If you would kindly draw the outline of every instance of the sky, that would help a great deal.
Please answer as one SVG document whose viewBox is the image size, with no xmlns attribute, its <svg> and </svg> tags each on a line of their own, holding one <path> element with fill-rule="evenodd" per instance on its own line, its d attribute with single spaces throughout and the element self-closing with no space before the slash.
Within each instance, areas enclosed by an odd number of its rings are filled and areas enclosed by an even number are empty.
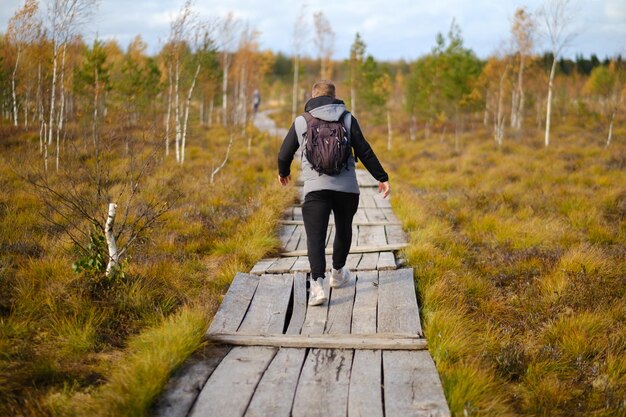
<svg viewBox="0 0 626 417">
<path fill-rule="evenodd" d="M 437 32 L 447 33 L 453 18 L 460 25 L 465 45 L 473 50 L 479 57 L 484 58 L 503 48 L 510 36 L 511 18 L 518 7 L 525 6 L 532 12 L 541 8 L 542 0 L 416 0 L 310 0 L 306 2 L 295 0 L 196 0 L 194 4 L 201 18 L 223 17 L 230 12 L 260 32 L 259 41 L 261 48 L 291 54 L 294 25 L 303 6 L 307 17 L 308 31 L 311 35 L 304 52 L 314 57 L 312 13 L 322 10 L 335 32 L 334 59 L 342 59 L 347 57 L 356 33 L 360 33 L 367 46 L 367 52 L 379 60 L 412 60 L 429 52 L 433 46 Z M 185 0 L 100 0 L 97 12 L 80 31 L 89 42 L 97 36 L 102 39 L 116 39 L 124 48 L 138 33 L 147 42 L 151 53 L 158 51 L 169 34 L 169 22 L 178 12 Z M 586 57 L 593 53 L 602 58 L 619 54 L 626 55 L 626 0 L 573 0 L 575 16 L 572 26 L 577 35 L 565 52 L 564 56 L 573 57 L 580 52 Z M 5 31 L 9 19 L 25 0 L 0 0 L 0 33 Z M 537 51 L 546 51 L 545 42 L 539 39 Z M 40 0 L 44 5 L 49 0 Z"/>
</svg>

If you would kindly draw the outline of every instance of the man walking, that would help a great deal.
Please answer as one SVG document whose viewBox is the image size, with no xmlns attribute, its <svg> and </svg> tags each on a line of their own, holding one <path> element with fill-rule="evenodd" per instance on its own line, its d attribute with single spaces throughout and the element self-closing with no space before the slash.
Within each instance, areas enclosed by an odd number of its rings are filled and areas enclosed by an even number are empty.
<svg viewBox="0 0 626 417">
<path fill-rule="evenodd" d="M 302 177 L 305 197 L 302 209 L 304 225 L 307 236 L 307 249 L 311 272 L 309 305 L 320 305 L 328 300 L 322 285 L 326 270 L 325 245 L 330 212 L 334 213 L 335 225 L 330 286 L 336 288 L 346 284 L 350 279 L 350 272 L 345 265 L 352 238 L 352 219 L 358 208 L 359 192 L 355 169 L 355 157 L 359 159 L 374 178 L 379 181 L 379 192 L 383 192 L 385 198 L 390 194 L 390 188 L 387 175 L 369 144 L 365 139 L 357 121 L 346 109 L 344 102 L 335 98 L 335 86 L 331 81 L 319 80 L 312 87 L 312 98 L 305 104 L 305 113 L 295 119 L 283 142 L 278 157 L 279 181 L 284 186 L 290 182 L 290 167 L 296 151 L 302 147 Z M 347 159 L 338 166 L 336 170 L 330 173 L 322 173 L 318 165 L 309 161 L 306 155 L 318 150 L 307 146 L 307 140 L 313 140 L 311 132 L 307 128 L 320 121 L 330 123 L 340 122 L 347 137 L 347 141 L 352 149 L 348 148 Z M 320 160 L 316 157 L 311 159 Z"/>
</svg>

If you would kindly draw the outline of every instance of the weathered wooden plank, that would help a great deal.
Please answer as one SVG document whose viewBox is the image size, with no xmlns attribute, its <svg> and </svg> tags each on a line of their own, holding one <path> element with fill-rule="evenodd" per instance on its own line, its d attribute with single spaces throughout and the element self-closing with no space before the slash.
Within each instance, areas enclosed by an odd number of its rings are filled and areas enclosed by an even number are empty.
<svg viewBox="0 0 626 417">
<path fill-rule="evenodd" d="M 297 388 L 292 411 L 293 417 L 343 417 L 347 415 L 348 394 L 350 379 L 350 371 L 353 354 L 353 350 L 323 349 L 311 349 L 305 361 Z"/>
<path fill-rule="evenodd" d="M 362 254 L 358 253 L 349 253 L 346 260 L 346 265 L 350 271 L 356 271 L 362 256 Z"/>
<path fill-rule="evenodd" d="M 258 287 L 250 305 L 249 309 L 238 331 L 243 332 L 262 332 L 283 334 L 287 309 L 293 285 L 293 275 L 287 274 L 283 275 L 263 275 L 260 280 Z"/>
<path fill-rule="evenodd" d="M 330 334 L 350 334 L 352 315 L 352 310 L 354 302 L 355 292 L 355 275 L 351 273 L 350 281 L 340 288 L 332 288 L 330 292 L 330 296 L 328 314 L 326 325 L 324 332 Z"/>
<path fill-rule="evenodd" d="M 242 416 L 247 408 L 253 393 L 260 379 L 276 352 L 277 348 L 267 347 L 234 347 L 222 361 L 207 381 L 191 411 L 190 417 L 198 417 L 227 415 L 235 417 Z"/>
<path fill-rule="evenodd" d="M 354 352 L 354 357 L 352 365 L 349 390 L 348 415 L 351 417 L 383 417 L 382 390 L 382 382 L 381 365 L 382 359 L 380 350 L 359 350 Z"/>
<path fill-rule="evenodd" d="M 363 253 L 361 260 L 357 268 L 359 270 L 375 270 L 377 265 L 380 252 L 373 252 L 369 253 Z"/>
<path fill-rule="evenodd" d="M 250 274 L 254 274 L 259 275 L 266 273 L 268 267 L 272 265 L 278 258 L 270 258 L 266 259 L 263 259 L 256 263 L 255 265 L 250 272 Z"/>
<path fill-rule="evenodd" d="M 367 210 L 367 209 L 376 208 L 376 204 L 374 198 L 376 198 L 372 195 L 366 195 L 362 196 L 364 203 L 363 209 L 364 208 Z M 373 220 L 369 217 L 368 215 L 368 219 Z M 366 212 L 367 215 L 367 211 Z"/>
<path fill-rule="evenodd" d="M 243 319 L 259 283 L 259 276 L 241 273 L 237 273 L 232 282 L 208 330 L 208 333 L 227 332 L 236 331 Z"/>
<path fill-rule="evenodd" d="M 220 346 L 210 345 L 195 354 L 173 374 L 156 403 L 151 410 L 150 415 L 157 417 L 186 417 L 200 392 L 211 374 L 226 355 L 231 350 L 231 346 Z"/>
<path fill-rule="evenodd" d="M 383 270 L 389 270 L 396 269 L 396 265 L 395 258 L 393 252 L 381 252 L 378 260 L 377 269 L 382 271 Z"/>
<path fill-rule="evenodd" d="M 310 270 L 310 265 L 307 256 L 299 256 L 294 264 L 291 269 L 292 272 L 309 272 Z"/>
<path fill-rule="evenodd" d="M 397 244 L 391 244 L 375 246 L 376 245 L 359 246 L 355 246 L 350 248 L 350 253 L 364 253 L 386 251 L 394 251 L 402 249 L 409 245 L 406 243 L 401 243 Z M 307 251 L 290 251 L 288 252 L 284 252 L 279 255 L 282 257 L 307 256 Z M 328 255 L 332 254 L 332 248 L 326 248 L 324 252 Z"/>
<path fill-rule="evenodd" d="M 356 275 L 356 292 L 354 305 L 353 309 L 351 334 L 375 334 L 377 326 L 378 281 L 378 271 L 369 271 L 367 272 L 358 272 Z"/>
<path fill-rule="evenodd" d="M 359 226 L 359 231 L 358 242 L 357 246 L 383 246 L 387 244 L 384 226 Z"/>
<path fill-rule="evenodd" d="M 326 322 L 328 309 L 328 301 L 323 304 L 318 306 L 308 306 L 304 323 L 302 327 L 301 334 L 306 335 L 322 334 L 324 330 Z M 327 274 L 323 281 L 323 285 L 326 296 L 328 297 L 330 293 L 329 280 L 328 274 Z"/>
<path fill-rule="evenodd" d="M 289 251 L 295 250 L 297 249 L 301 239 L 303 238 L 304 232 L 304 226 L 300 225 L 298 225 L 291 236 L 287 243 L 284 246 L 284 250 Z"/>
<path fill-rule="evenodd" d="M 234 333 L 212 334 L 208 336 L 209 340 L 215 343 L 229 344 L 239 346 L 263 346 L 293 348 L 350 349 L 374 349 L 397 350 L 422 350 L 427 348 L 427 340 L 416 335 L 386 334 L 365 334 L 301 335 L 259 334 L 246 334 L 238 332 Z"/>
<path fill-rule="evenodd" d="M 386 217 L 384 213 L 380 209 L 376 208 L 366 208 L 365 211 L 366 215 L 370 221 L 371 222 L 384 222 L 386 221 Z"/>
<path fill-rule="evenodd" d="M 283 247 L 285 247 L 296 229 L 296 225 L 284 225 L 280 227 L 278 235 Z"/>
<path fill-rule="evenodd" d="M 391 206 L 390 197 L 384 198 L 383 199 L 382 194 L 378 194 L 375 198 L 375 203 L 377 208 L 391 208 Z"/>
<path fill-rule="evenodd" d="M 266 272 L 270 274 L 278 274 L 285 273 L 289 272 L 296 261 L 298 257 L 281 257 L 276 260 L 273 264 L 268 267 Z"/>
<path fill-rule="evenodd" d="M 386 225 L 385 230 L 388 244 L 399 244 L 406 243 L 407 239 L 405 234 L 401 226 L 397 225 Z"/>
<path fill-rule="evenodd" d="M 284 212 L 283 216 L 284 218 L 289 220 L 293 220 L 293 207 L 288 207 Z"/>
<path fill-rule="evenodd" d="M 299 334 L 305 319 L 306 313 L 306 305 L 307 301 L 306 292 L 306 274 L 297 272 L 293 277 L 293 294 L 292 313 L 286 334 L 290 335 Z"/>
<path fill-rule="evenodd" d="M 353 223 L 352 227 L 351 247 L 353 246 L 357 246 L 358 238 L 358 226 L 354 224 Z"/>
<path fill-rule="evenodd" d="M 410 333 L 422 335 L 422 333 L 413 277 L 413 268 L 407 268 L 390 271 L 380 271 L 378 288 L 379 292 L 378 303 L 378 327 L 377 331 L 380 333 Z"/>
<path fill-rule="evenodd" d="M 362 209 L 358 209 L 354 216 L 353 217 L 353 222 L 355 223 L 362 224 L 366 223 L 365 224 L 369 223 L 369 221 L 365 214 L 365 213 Z"/>
<path fill-rule="evenodd" d="M 306 349 L 292 349 L 286 348 L 279 350 L 262 377 L 245 414 L 248 417 L 263 417 L 267 416 L 278 417 L 289 417 L 294 399 L 296 388 L 306 353 Z"/>
<path fill-rule="evenodd" d="M 297 226 L 300 230 L 300 237 L 296 250 L 306 250 L 307 248 L 307 237 L 306 232 L 304 226 Z"/>
<path fill-rule="evenodd" d="M 302 211 L 301 207 L 294 207 L 293 212 L 293 220 L 301 220 L 303 219 L 302 215 Z"/>
<path fill-rule="evenodd" d="M 450 417 L 450 412 L 443 391 L 441 383 L 432 359 L 427 351 L 384 351 L 383 356 L 384 394 L 385 416 L 390 417 L 418 416 L 429 417 Z"/>
<path fill-rule="evenodd" d="M 392 221 L 391 222 L 400 224 L 399 220 L 391 208 L 381 208 L 381 209 L 385 215 L 388 221 Z"/>
</svg>

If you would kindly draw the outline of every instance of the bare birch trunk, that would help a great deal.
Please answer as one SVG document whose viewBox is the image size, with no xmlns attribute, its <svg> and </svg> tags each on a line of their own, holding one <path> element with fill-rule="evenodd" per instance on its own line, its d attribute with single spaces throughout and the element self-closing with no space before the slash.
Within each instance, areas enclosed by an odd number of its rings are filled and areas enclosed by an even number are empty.
<svg viewBox="0 0 626 417">
<path fill-rule="evenodd" d="M 415 140 L 416 142 L 416 137 L 417 123 L 416 118 L 414 114 L 411 115 L 410 126 L 410 131 L 409 129 L 410 136 L 410 140 L 414 142 Z"/>
<path fill-rule="evenodd" d="M 51 145 L 55 113 L 56 89 L 57 68 L 58 50 L 58 45 L 56 44 L 56 40 L 53 40 L 54 44 L 53 57 L 53 74 L 51 90 L 50 109 L 48 125 L 47 143 Z"/>
<path fill-rule="evenodd" d="M 506 75 L 506 70 L 501 76 L 499 84 L 498 100 L 497 109 L 497 113 L 494 121 L 495 125 L 495 140 L 499 147 L 501 146 L 503 141 L 504 127 L 504 119 L 505 119 L 503 107 L 504 95 L 504 82 Z"/>
<path fill-rule="evenodd" d="M 245 66 L 242 66 L 241 75 L 240 95 L 241 111 L 242 132 L 242 136 L 245 136 L 246 132 L 247 120 L 247 108 L 248 104 L 247 95 L 247 74 Z"/>
<path fill-rule="evenodd" d="M 613 122 L 614 122 L 615 111 L 613 111 L 610 118 L 609 128 L 607 140 L 605 147 L 606 150 L 610 145 L 612 137 Z"/>
<path fill-rule="evenodd" d="M 66 45 L 64 42 L 63 47 L 61 69 L 60 91 L 61 95 L 60 100 L 59 121 L 56 128 L 56 171 L 59 172 L 60 146 L 60 132 L 63 128 L 65 105 L 65 94 L 64 83 L 65 65 L 66 49 Z"/>
<path fill-rule="evenodd" d="M 209 128 L 212 128 L 213 123 L 213 119 L 214 101 L 214 94 L 212 94 L 209 106 L 208 125 Z"/>
<path fill-rule="evenodd" d="M 11 82 L 12 90 L 13 112 L 13 118 L 14 126 L 17 127 L 18 125 L 17 101 L 16 96 L 16 92 L 15 81 L 21 53 L 19 46 L 18 45 L 18 49 L 15 66 L 12 73 Z"/>
<path fill-rule="evenodd" d="M 181 154 L 180 165 L 184 164 L 186 139 L 188 120 L 190 104 L 192 96 L 193 91 L 195 87 L 196 81 L 201 68 L 201 64 L 198 64 L 193 78 L 192 83 L 188 91 L 185 106 L 185 111 L 183 127 L 182 133 Z"/>
<path fill-rule="evenodd" d="M 165 153 L 166 157 L 169 156 L 169 135 L 171 114 L 172 100 L 172 90 L 173 86 L 172 79 L 172 66 L 170 61 L 168 68 L 168 78 L 169 84 L 167 109 L 165 121 Z"/>
<path fill-rule="evenodd" d="M 292 97 L 292 120 L 295 119 L 298 106 L 298 96 L 299 92 L 298 89 L 299 67 L 299 56 L 297 53 L 295 57 L 294 69 L 294 73 Z"/>
<path fill-rule="evenodd" d="M 523 81 L 523 73 L 525 65 L 525 56 L 521 53 L 520 60 L 520 65 L 518 75 L 517 97 L 516 110 L 516 122 L 514 126 L 513 126 L 516 130 L 520 130 L 522 128 L 523 120 L 524 100 Z"/>
<path fill-rule="evenodd" d="M 233 139 L 233 135 L 231 133 L 230 136 L 226 154 L 224 159 L 221 165 L 214 169 L 212 171 L 210 179 L 210 183 L 213 184 L 215 175 L 224 167 L 227 162 L 229 155 L 229 154 Z"/>
<path fill-rule="evenodd" d="M 228 86 L 228 73 L 230 62 L 227 52 L 225 50 L 224 55 L 223 81 L 222 86 L 222 125 L 227 126 L 227 122 L 228 116 L 227 118 L 228 98 L 227 92 Z"/>
<path fill-rule="evenodd" d="M 547 106 L 546 115 L 545 138 L 545 147 L 549 146 L 550 140 L 550 132 L 551 110 L 552 92 L 556 66 L 557 61 L 557 57 L 558 56 L 554 55 L 553 61 L 550 74 L 548 88 Z"/>
<path fill-rule="evenodd" d="M 180 151 L 181 129 L 180 117 L 179 100 L 179 64 L 178 57 L 175 66 L 175 121 L 176 130 L 175 135 L 175 146 L 176 162 L 180 164 Z"/>
<path fill-rule="evenodd" d="M 387 144 L 387 150 L 391 152 L 392 146 L 392 131 L 391 118 L 389 109 L 386 110 L 387 122 L 387 129 L 388 133 Z"/>
<path fill-rule="evenodd" d="M 106 276 L 109 277 L 114 270 L 119 264 L 119 259 L 115 237 L 113 231 L 113 227 L 116 214 L 116 210 L 117 206 L 115 203 L 109 203 L 107 220 L 105 226 L 105 236 L 107 244 L 108 249 L 109 261 L 107 265 L 106 272 Z"/>
</svg>

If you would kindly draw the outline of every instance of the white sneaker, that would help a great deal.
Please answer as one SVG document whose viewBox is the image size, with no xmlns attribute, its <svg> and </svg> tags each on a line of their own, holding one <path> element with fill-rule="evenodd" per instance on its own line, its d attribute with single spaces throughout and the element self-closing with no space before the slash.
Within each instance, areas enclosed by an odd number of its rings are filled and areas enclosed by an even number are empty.
<svg viewBox="0 0 626 417">
<path fill-rule="evenodd" d="M 350 270 L 345 266 L 338 270 L 332 269 L 330 280 L 330 286 L 334 288 L 340 287 L 344 285 L 350 281 Z"/>
<path fill-rule="evenodd" d="M 308 304 L 311 306 L 315 306 L 323 304 L 327 301 L 327 297 L 325 296 L 321 277 L 316 280 L 310 279 L 310 289 L 309 300 Z"/>
</svg>

